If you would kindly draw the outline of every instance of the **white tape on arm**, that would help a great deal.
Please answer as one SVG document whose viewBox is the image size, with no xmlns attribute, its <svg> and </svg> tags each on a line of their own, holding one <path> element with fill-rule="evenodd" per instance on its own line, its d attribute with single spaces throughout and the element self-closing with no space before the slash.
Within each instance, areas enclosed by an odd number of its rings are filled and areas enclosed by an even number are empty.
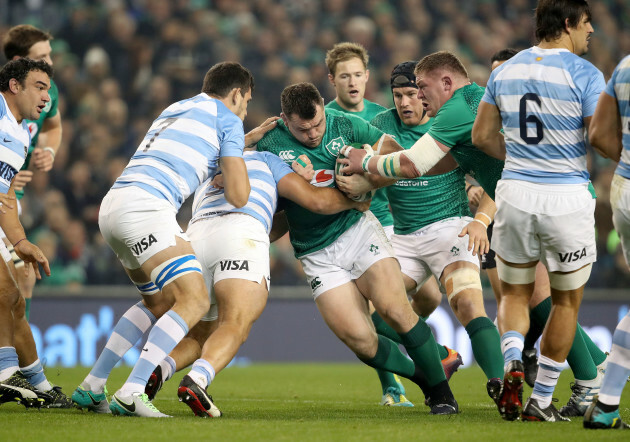
<svg viewBox="0 0 630 442">
<path fill-rule="evenodd" d="M 417 176 L 422 176 L 437 164 L 447 154 L 437 144 L 433 138 L 425 134 L 408 150 L 401 151 L 386 155 L 378 158 L 377 167 L 379 174 L 386 177 L 395 178 L 411 178 L 402 175 L 400 163 L 400 156 L 403 155 L 412 162 L 419 173 Z"/>
<path fill-rule="evenodd" d="M 420 172 L 420 176 L 424 174 L 438 163 L 447 154 L 438 145 L 434 139 L 426 133 L 408 150 L 403 153 L 414 163 L 416 169 Z"/>
</svg>

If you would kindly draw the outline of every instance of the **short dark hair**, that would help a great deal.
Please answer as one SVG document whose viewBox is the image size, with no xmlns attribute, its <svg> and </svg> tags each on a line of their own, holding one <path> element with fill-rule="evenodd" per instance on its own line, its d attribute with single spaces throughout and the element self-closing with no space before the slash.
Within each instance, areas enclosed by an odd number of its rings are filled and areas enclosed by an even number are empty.
<svg viewBox="0 0 630 442">
<path fill-rule="evenodd" d="M 535 18 L 536 28 L 535 33 L 536 37 L 539 41 L 548 40 L 554 40 L 560 37 L 565 28 L 565 20 L 568 19 L 568 27 L 576 28 L 585 13 L 589 22 L 591 19 L 591 12 L 587 0 L 539 0 L 535 12 Z"/>
<path fill-rule="evenodd" d="M 52 35 L 33 26 L 24 24 L 25 25 L 18 25 L 10 28 L 3 41 L 3 51 L 7 59 L 10 60 L 16 56 L 21 57 L 26 57 L 34 44 L 43 41 L 49 41 L 53 39 Z"/>
<path fill-rule="evenodd" d="M 16 79 L 22 86 L 30 71 L 41 71 L 47 74 L 51 79 L 53 76 L 53 70 L 51 66 L 41 59 L 37 61 L 26 58 L 20 58 L 10 61 L 5 64 L 0 71 L 0 93 L 9 90 L 9 84 L 11 79 Z"/>
<path fill-rule="evenodd" d="M 495 62 L 504 62 L 510 59 L 514 56 L 519 52 L 515 49 L 511 48 L 505 48 L 494 53 L 491 58 L 491 64 Z"/>
<path fill-rule="evenodd" d="M 226 97 L 233 88 L 241 88 L 241 95 L 244 96 L 249 90 L 253 93 L 254 87 L 254 78 L 252 74 L 249 70 L 238 63 L 234 62 L 222 62 L 211 67 L 205 76 L 202 88 L 202 92 L 222 98 Z"/>
<path fill-rule="evenodd" d="M 288 86 L 282 91 L 281 98 L 281 108 L 283 113 L 288 117 L 296 113 L 299 118 L 309 120 L 315 117 L 317 110 L 317 105 L 323 105 L 323 99 L 317 88 L 311 83 L 304 82 Z"/>
<path fill-rule="evenodd" d="M 445 69 L 451 72 L 456 73 L 468 78 L 468 74 L 464 66 L 455 54 L 448 51 L 439 51 L 428 55 L 419 61 L 414 70 L 414 74 L 417 76 L 420 72 L 432 72 L 439 69 Z"/>
</svg>

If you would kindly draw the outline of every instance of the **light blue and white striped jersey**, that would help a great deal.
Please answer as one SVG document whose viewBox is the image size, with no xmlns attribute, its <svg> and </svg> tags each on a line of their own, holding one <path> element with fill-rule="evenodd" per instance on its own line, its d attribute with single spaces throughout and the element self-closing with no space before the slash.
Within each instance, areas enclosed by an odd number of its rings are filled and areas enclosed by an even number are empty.
<svg viewBox="0 0 630 442">
<path fill-rule="evenodd" d="M 214 176 L 218 168 L 220 157 L 242 157 L 244 145 L 243 121 L 220 101 L 202 93 L 191 98 L 172 104 L 155 120 L 121 176 L 117 179 L 112 188 L 132 186 L 139 187 L 162 199 L 166 199 L 178 210 L 186 199 L 209 177 Z"/>
<path fill-rule="evenodd" d="M 207 219 L 223 215 L 227 213 L 244 213 L 252 216 L 261 222 L 269 234 L 272 224 L 272 219 L 277 207 L 278 198 L 277 183 L 285 176 L 293 171 L 285 162 L 273 153 L 252 151 L 244 153 L 243 157 L 246 164 L 251 190 L 247 204 L 241 208 L 236 208 L 225 200 L 224 189 L 215 188 L 211 184 L 211 177 L 196 191 L 193 203 L 191 224 L 202 219 Z"/>
<path fill-rule="evenodd" d="M 26 119 L 19 123 L 11 112 L 3 95 L 0 93 L 0 192 L 6 194 L 10 188 L 11 182 L 24 163 L 30 142 L 31 137 Z"/>
<path fill-rule="evenodd" d="M 621 155 L 621 159 L 616 169 L 615 173 L 627 179 L 630 179 L 630 54 L 621 61 L 615 69 L 604 91 L 609 95 L 616 98 L 618 105 L 621 118 L 622 130 L 622 139 L 623 149 Z"/>
<path fill-rule="evenodd" d="M 539 183 L 566 184 L 588 182 L 589 176 L 586 166 L 586 145 L 583 119 L 593 115 L 600 94 L 606 85 L 602 73 L 589 62 L 565 49 L 542 49 L 536 46 L 521 52 L 493 71 L 488 82 L 483 100 L 498 107 L 501 114 L 506 145 L 506 160 L 501 179 L 515 179 Z"/>
</svg>

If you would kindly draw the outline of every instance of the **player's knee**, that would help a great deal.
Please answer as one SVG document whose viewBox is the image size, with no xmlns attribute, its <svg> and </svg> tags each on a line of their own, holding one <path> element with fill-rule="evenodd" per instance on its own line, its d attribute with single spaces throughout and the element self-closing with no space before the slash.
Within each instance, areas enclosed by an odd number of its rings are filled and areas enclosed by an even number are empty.
<svg viewBox="0 0 630 442">
<path fill-rule="evenodd" d="M 462 291 L 450 299 L 450 304 L 453 311 L 462 325 L 465 325 L 476 317 L 485 316 L 485 312 L 483 305 L 482 294 L 477 290 L 472 290 L 468 289 Z"/>
<path fill-rule="evenodd" d="M 353 331 L 347 333 L 340 337 L 343 342 L 360 358 L 372 358 L 376 352 L 377 342 L 375 333 Z"/>
<path fill-rule="evenodd" d="M 409 329 L 414 321 L 416 315 L 414 313 L 409 303 L 404 304 L 406 305 L 392 304 L 384 306 L 380 306 L 378 312 L 384 321 L 397 331 Z"/>
<path fill-rule="evenodd" d="M 449 303 L 452 305 L 456 297 L 457 298 L 474 298 L 482 293 L 482 288 L 478 269 L 474 269 L 470 267 L 463 267 L 451 271 L 444 279 L 444 285 Z"/>
</svg>

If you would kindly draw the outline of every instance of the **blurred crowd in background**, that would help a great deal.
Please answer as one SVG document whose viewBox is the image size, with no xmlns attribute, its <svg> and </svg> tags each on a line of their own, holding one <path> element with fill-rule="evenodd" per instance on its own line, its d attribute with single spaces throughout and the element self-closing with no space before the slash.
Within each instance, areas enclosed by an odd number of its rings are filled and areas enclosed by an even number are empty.
<svg viewBox="0 0 630 442">
<path fill-rule="evenodd" d="M 31 240 L 39 245 L 51 262 L 53 275 L 41 283 L 79 290 L 84 284 L 129 284 L 121 266 L 100 235 L 97 221 L 100 201 L 129 160 L 153 120 L 171 103 L 198 94 L 204 74 L 210 66 L 219 61 L 238 61 L 254 72 L 256 85 L 245 123 L 247 131 L 280 112 L 280 94 L 285 85 L 306 80 L 316 84 L 327 102 L 335 97 L 324 61 L 326 51 L 340 41 L 355 41 L 368 48 L 370 76 L 366 98 L 392 108 L 389 80 L 392 67 L 403 60 L 417 60 L 436 50 L 449 50 L 460 56 L 474 82 L 484 86 L 490 73 L 490 58 L 495 51 L 508 47 L 523 49 L 535 45 L 533 23 L 534 0 L 482 0 L 467 2 L 452 0 L 30 0 L 0 0 L 0 37 L 13 25 L 27 23 L 53 33 L 53 59 L 63 125 L 63 141 L 51 173 L 36 173 L 24 196 L 22 221 Z M 615 164 L 592 155 L 590 169 L 598 195 L 596 218 L 598 233 L 598 257 L 588 287 L 630 287 L 630 273 L 625 265 L 613 226 L 608 195 Z M 594 31 L 587 57 L 608 79 L 622 56 L 630 53 L 630 9 L 626 0 L 601 0 L 591 3 Z M 272 285 L 304 284 L 305 279 L 286 237 L 272 246 Z M 185 226 L 190 215 L 190 201 L 180 211 L 180 223 Z"/>
</svg>

